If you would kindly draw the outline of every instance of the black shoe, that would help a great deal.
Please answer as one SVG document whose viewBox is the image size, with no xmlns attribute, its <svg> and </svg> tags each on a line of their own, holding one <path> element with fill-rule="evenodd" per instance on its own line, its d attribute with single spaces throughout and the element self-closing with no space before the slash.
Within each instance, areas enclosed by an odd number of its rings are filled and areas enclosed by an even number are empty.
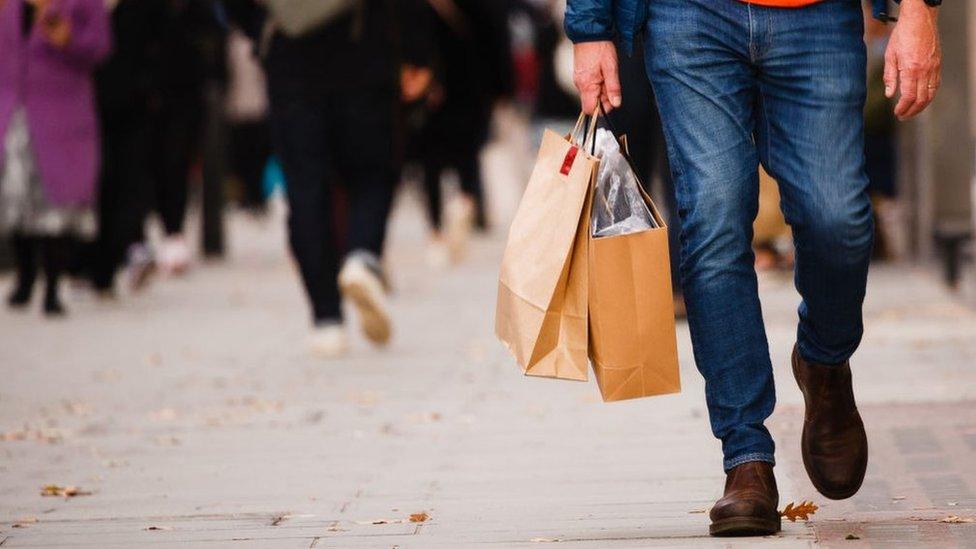
<svg viewBox="0 0 976 549">
<path fill-rule="evenodd" d="M 63 317 L 67 315 L 67 311 L 60 299 L 57 295 L 49 295 L 45 297 L 44 306 L 44 314 L 49 317 L 54 318 Z"/>
<path fill-rule="evenodd" d="M 8 297 L 8 307 L 15 309 L 22 309 L 28 305 L 31 299 L 32 291 L 32 286 L 28 285 L 18 285 Z"/>
</svg>

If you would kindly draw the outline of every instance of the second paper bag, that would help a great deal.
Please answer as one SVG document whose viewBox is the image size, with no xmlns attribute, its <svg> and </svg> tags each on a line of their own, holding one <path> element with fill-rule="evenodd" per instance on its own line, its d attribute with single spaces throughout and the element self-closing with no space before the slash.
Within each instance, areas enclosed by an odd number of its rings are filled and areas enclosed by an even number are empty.
<svg viewBox="0 0 976 549">
<path fill-rule="evenodd" d="M 667 227 L 653 202 L 641 186 L 625 149 L 611 134 L 597 138 L 597 145 L 603 151 L 599 185 L 593 196 L 593 224 L 588 247 L 589 274 L 590 356 L 603 399 L 609 402 L 679 392 L 680 385 Z M 616 178 L 608 178 L 608 172 L 616 171 Z M 607 213 L 614 223 L 606 223 Z"/>
</svg>

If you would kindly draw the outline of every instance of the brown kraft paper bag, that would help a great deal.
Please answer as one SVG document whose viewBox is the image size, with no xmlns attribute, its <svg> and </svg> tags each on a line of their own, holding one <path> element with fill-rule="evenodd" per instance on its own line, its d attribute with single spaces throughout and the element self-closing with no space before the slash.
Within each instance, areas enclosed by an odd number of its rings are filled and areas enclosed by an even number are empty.
<svg viewBox="0 0 976 549">
<path fill-rule="evenodd" d="M 598 238 L 589 236 L 589 283 L 590 357 L 603 399 L 607 402 L 680 392 L 680 385 L 667 227 L 650 197 L 642 190 L 640 191 L 659 227 L 631 234 Z"/>
<path fill-rule="evenodd" d="M 599 161 L 586 153 L 580 143 L 546 130 L 535 166 L 511 227 L 500 270 L 495 326 L 496 335 L 511 351 L 526 375 L 585 381 L 588 376 L 587 247 L 589 228 L 588 198 Z M 571 136 L 578 134 L 583 116 Z"/>
</svg>

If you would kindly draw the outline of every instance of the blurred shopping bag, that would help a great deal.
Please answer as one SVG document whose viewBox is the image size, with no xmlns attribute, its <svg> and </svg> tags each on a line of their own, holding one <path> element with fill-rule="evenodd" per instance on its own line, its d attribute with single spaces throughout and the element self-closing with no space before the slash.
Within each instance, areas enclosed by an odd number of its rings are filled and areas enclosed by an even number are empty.
<svg viewBox="0 0 976 549">
<path fill-rule="evenodd" d="M 510 350 L 527 375 L 586 381 L 588 367 L 587 322 L 587 269 L 588 199 L 598 161 L 586 153 L 583 146 L 592 134 L 588 131 L 582 142 L 577 139 L 584 125 L 585 117 L 581 115 L 576 127 L 568 138 L 546 130 L 535 166 L 511 227 L 500 271 L 495 326 L 496 335 Z"/>
<path fill-rule="evenodd" d="M 641 185 L 625 148 L 612 133 L 601 130 L 596 142 L 601 161 L 594 193 L 588 250 L 589 284 L 588 300 L 590 329 L 589 354 L 604 401 L 615 401 L 680 392 L 680 384 L 667 227 L 656 207 Z"/>
</svg>

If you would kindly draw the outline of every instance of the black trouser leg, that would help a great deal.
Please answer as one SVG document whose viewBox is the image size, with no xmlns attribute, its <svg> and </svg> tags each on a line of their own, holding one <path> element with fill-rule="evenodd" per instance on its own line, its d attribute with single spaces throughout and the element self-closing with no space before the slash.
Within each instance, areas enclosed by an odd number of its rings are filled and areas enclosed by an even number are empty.
<svg viewBox="0 0 976 549">
<path fill-rule="evenodd" d="M 99 187 L 99 233 L 93 247 L 92 258 L 92 282 L 97 289 L 108 290 L 112 288 L 116 271 L 125 262 L 127 249 L 132 244 L 143 240 L 143 226 L 151 201 L 151 182 L 147 175 L 147 130 L 141 126 L 107 128 L 104 133 L 102 171 Z"/>
<path fill-rule="evenodd" d="M 71 242 L 67 237 L 59 236 L 42 238 L 42 252 L 46 281 L 44 307 L 45 313 L 53 315 L 59 315 L 65 312 L 59 296 L 59 288 L 61 276 L 70 260 Z"/>
<path fill-rule="evenodd" d="M 199 126 L 197 114 L 198 108 L 190 105 L 185 105 L 186 113 L 176 107 L 164 111 L 157 119 L 153 139 L 153 156 L 156 160 L 153 169 L 155 188 L 156 209 L 161 217 L 166 234 L 173 235 L 182 233 L 187 207 L 190 165 L 197 150 Z"/>
<path fill-rule="evenodd" d="M 428 217 L 432 228 L 436 231 L 440 231 L 442 227 L 443 204 L 442 195 L 441 178 L 443 171 L 443 165 L 441 160 L 434 155 L 426 155 L 424 159 L 424 182 L 425 200 Z"/>
<path fill-rule="evenodd" d="M 243 185 L 243 196 L 242 205 L 249 208 L 263 208 L 266 202 L 263 186 L 264 172 L 271 150 L 268 122 L 264 121 L 257 121 L 238 124 L 232 128 L 232 154 L 235 172 Z"/>
<path fill-rule="evenodd" d="M 392 89 L 378 88 L 370 90 L 360 90 L 356 93 L 341 93 L 335 99 L 336 117 L 341 131 L 330 136 L 332 146 L 336 152 L 336 160 L 341 181 L 348 190 L 350 205 L 348 236 L 348 247 L 349 251 L 366 250 L 380 258 L 382 253 L 398 170 L 394 147 L 395 112 L 397 97 Z"/>
<path fill-rule="evenodd" d="M 14 233 L 11 238 L 11 244 L 16 264 L 16 279 L 15 286 L 9 297 L 8 301 L 11 306 L 18 307 L 26 305 L 30 300 L 37 273 L 37 240 L 20 233 Z"/>
<path fill-rule="evenodd" d="M 341 320 L 340 297 L 337 282 L 339 256 L 332 224 L 333 218 L 334 190 L 329 180 L 333 155 L 328 145 L 329 132 L 335 129 L 329 125 L 329 109 L 333 107 L 325 97 L 313 102 L 306 97 L 272 97 L 272 128 L 274 145 L 287 182 L 286 187 L 289 204 L 288 226 L 290 247 L 299 267 L 302 280 L 310 303 L 315 323 Z"/>
</svg>

